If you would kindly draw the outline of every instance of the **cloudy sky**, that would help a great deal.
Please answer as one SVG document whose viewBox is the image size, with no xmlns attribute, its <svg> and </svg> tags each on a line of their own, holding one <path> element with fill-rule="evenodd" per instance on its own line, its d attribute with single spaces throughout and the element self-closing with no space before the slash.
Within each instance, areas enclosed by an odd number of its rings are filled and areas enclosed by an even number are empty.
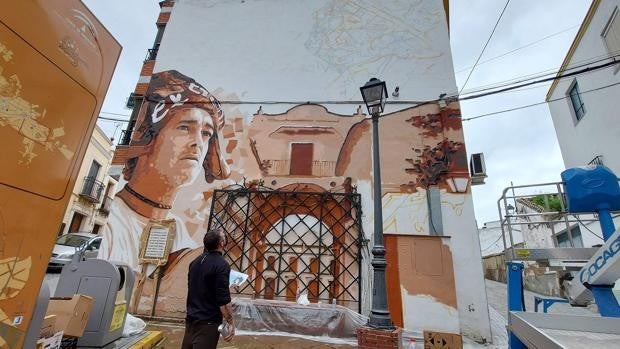
<svg viewBox="0 0 620 349">
<path fill-rule="evenodd" d="M 502 190 L 512 182 L 516 185 L 560 181 L 560 173 L 564 168 L 552 121 L 546 104 L 534 107 L 485 117 L 464 122 L 465 138 L 468 153 L 484 153 L 488 177 L 485 184 L 472 188 L 478 225 L 498 219 L 496 204 Z M 484 86 L 532 74 L 551 71 L 559 67 L 592 0 L 513 0 L 509 4 L 494 34 L 463 92 Z M 113 118 L 127 118 L 130 112 L 124 106 L 137 81 L 142 62 L 153 42 L 156 32 L 155 22 L 159 12 L 158 0 L 83 0 L 86 4 L 122 45 L 123 49 L 111 86 L 103 106 L 101 116 Z M 457 82 L 461 88 L 493 28 L 505 4 L 504 0 L 450 0 L 450 21 L 451 43 Z M 461 103 L 463 118 L 470 117 L 543 101 L 548 88 L 546 84 L 516 92 L 509 92 Z M 98 124 L 111 137 L 118 139 L 126 124 L 101 119 Z"/>
</svg>

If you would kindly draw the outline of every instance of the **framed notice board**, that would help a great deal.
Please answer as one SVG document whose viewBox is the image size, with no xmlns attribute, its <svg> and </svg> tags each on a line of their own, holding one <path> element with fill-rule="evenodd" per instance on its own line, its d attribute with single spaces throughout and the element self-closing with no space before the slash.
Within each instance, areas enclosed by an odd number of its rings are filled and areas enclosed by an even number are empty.
<svg viewBox="0 0 620 349">
<path fill-rule="evenodd" d="M 174 219 L 170 220 L 149 222 L 142 233 L 139 260 L 140 264 L 153 264 L 159 266 L 166 265 L 176 233 L 176 223 Z"/>
</svg>

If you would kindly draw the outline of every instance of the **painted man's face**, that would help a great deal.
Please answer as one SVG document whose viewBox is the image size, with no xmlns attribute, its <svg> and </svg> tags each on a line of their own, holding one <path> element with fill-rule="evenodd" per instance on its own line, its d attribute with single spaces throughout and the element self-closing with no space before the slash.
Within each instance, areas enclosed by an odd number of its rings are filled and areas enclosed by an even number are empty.
<svg viewBox="0 0 620 349">
<path fill-rule="evenodd" d="M 203 162 L 208 150 L 210 137 L 214 134 L 213 118 L 203 109 L 193 108 L 179 108 L 170 111 L 166 126 L 160 130 L 154 141 L 153 150 L 148 159 L 148 165 L 152 167 L 170 183 L 179 186 L 193 182 L 201 171 Z"/>
</svg>

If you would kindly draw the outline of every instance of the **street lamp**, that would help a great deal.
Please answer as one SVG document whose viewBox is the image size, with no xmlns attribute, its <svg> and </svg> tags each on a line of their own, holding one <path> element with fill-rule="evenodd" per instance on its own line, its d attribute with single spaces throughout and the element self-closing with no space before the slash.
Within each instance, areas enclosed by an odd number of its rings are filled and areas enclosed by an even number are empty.
<svg viewBox="0 0 620 349">
<path fill-rule="evenodd" d="M 387 90 L 385 82 L 372 77 L 365 85 L 360 88 L 361 93 L 369 113 L 372 117 L 373 133 L 373 153 L 374 195 L 374 245 L 372 249 L 373 258 L 371 263 L 373 267 L 373 289 L 372 306 L 370 315 L 368 325 L 374 328 L 385 329 L 394 329 L 387 305 L 387 301 L 385 271 L 387 264 L 385 257 L 385 249 L 383 243 L 383 231 L 381 182 L 379 148 L 379 137 L 378 122 L 380 115 L 384 110 L 385 103 L 387 98 Z"/>
</svg>

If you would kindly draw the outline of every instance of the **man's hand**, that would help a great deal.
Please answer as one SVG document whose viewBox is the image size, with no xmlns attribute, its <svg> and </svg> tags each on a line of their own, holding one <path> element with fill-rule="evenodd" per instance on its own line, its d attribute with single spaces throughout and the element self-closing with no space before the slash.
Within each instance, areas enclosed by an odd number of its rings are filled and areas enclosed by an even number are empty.
<svg viewBox="0 0 620 349">
<path fill-rule="evenodd" d="M 228 331 L 228 335 L 225 337 L 223 337 L 223 340 L 227 342 L 231 341 L 235 334 L 235 329 L 233 324 L 231 323 L 233 322 L 226 322 L 225 325 Z"/>
</svg>

